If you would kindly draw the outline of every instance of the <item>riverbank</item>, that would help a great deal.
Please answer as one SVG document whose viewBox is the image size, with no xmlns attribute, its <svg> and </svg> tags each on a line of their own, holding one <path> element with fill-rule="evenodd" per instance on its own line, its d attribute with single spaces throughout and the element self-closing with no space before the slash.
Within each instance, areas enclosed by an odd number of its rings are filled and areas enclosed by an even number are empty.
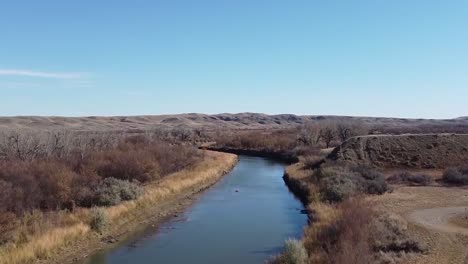
<svg viewBox="0 0 468 264">
<path fill-rule="evenodd" d="M 76 261 L 95 251 L 109 246 L 119 240 L 123 239 L 139 227 L 152 223 L 156 225 L 167 219 L 190 204 L 190 199 L 213 184 L 234 167 L 237 161 L 237 156 L 230 154 L 206 151 L 202 161 L 190 168 L 170 175 L 159 181 L 150 183 L 145 186 L 145 194 L 136 200 L 125 202 L 115 206 L 102 208 L 105 215 L 107 224 L 100 235 L 90 230 L 89 223 L 92 216 L 90 209 L 80 208 L 71 213 L 64 213 L 60 215 L 68 225 L 51 229 L 25 243 L 15 247 L 5 247 L 0 249 L 0 264 L 33 263 L 68 263 Z"/>
<path fill-rule="evenodd" d="M 283 151 L 276 151 L 252 149 L 233 148 L 225 147 L 210 146 L 206 146 L 201 148 L 203 149 L 221 152 L 230 153 L 238 155 L 254 156 L 258 157 L 262 157 L 282 162 L 291 164 L 292 163 L 297 163 L 299 160 L 297 156 L 292 153 L 287 153 Z"/>
<path fill-rule="evenodd" d="M 114 246 L 112 249 L 101 251 L 85 259 L 81 264 L 102 264 L 111 263 L 115 264 L 136 263 L 140 264 L 163 263 L 220 263 L 233 264 L 237 263 L 254 264 L 263 263 L 272 254 L 279 253 L 285 240 L 291 237 L 299 238 L 307 222 L 307 217 L 303 212 L 303 207 L 298 199 L 289 191 L 282 178 L 284 171 L 284 163 L 260 157 L 244 156 L 239 156 L 239 161 L 233 169 L 213 186 L 204 192 L 182 213 L 166 222 L 158 228 L 148 228 Z"/>
</svg>

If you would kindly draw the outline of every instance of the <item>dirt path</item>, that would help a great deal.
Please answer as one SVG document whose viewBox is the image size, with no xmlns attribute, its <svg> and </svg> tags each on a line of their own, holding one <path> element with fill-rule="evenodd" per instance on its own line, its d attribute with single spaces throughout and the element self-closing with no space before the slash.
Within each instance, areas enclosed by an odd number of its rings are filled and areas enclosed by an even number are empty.
<svg viewBox="0 0 468 264">
<path fill-rule="evenodd" d="M 450 220 L 452 220 L 468 213 L 468 206 L 464 207 L 446 207 L 434 208 L 428 209 L 416 210 L 408 214 L 407 217 L 408 220 L 419 224 L 427 228 L 444 232 L 461 234 L 468 235 L 468 228 L 461 226 L 457 225 Z"/>
<path fill-rule="evenodd" d="M 418 187 L 396 186 L 394 191 L 373 198 L 377 206 L 382 210 L 402 216 L 408 221 L 408 233 L 414 238 L 419 241 L 429 249 L 426 254 L 409 255 L 402 263 L 407 264 L 418 264 L 422 263 L 427 264 L 452 263 L 468 264 L 468 226 L 463 223 L 467 220 L 464 219 L 465 208 L 468 208 L 468 187 L 448 187 L 436 186 Z"/>
</svg>

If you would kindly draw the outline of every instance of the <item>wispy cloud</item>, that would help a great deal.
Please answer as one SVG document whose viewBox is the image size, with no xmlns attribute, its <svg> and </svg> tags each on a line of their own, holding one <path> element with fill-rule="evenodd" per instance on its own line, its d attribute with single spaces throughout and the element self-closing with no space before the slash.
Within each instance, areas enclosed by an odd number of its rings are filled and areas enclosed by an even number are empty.
<svg viewBox="0 0 468 264">
<path fill-rule="evenodd" d="M 75 79 L 82 78 L 84 74 L 80 73 L 75 73 L 53 72 L 49 72 L 37 71 L 29 70 L 7 69 L 0 69 L 0 76 L 15 76 L 34 77 L 43 78 L 64 79 Z"/>
</svg>

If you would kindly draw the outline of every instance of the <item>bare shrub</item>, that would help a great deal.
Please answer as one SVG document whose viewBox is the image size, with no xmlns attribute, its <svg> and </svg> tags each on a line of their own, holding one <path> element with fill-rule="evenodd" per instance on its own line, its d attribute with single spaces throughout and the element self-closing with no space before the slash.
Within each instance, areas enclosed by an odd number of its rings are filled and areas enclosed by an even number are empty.
<svg viewBox="0 0 468 264">
<path fill-rule="evenodd" d="M 359 198 L 353 198 L 345 201 L 337 206 L 318 204 L 312 206 L 311 211 L 315 212 L 310 226 L 305 229 L 305 244 L 310 259 L 309 263 L 325 263 L 350 264 L 373 263 L 373 251 L 370 242 L 371 233 L 369 227 L 374 214 L 371 206 Z"/>
<path fill-rule="evenodd" d="M 318 156 L 305 156 L 303 160 L 303 168 L 307 170 L 311 169 L 315 169 L 319 167 L 322 162 L 323 164 L 324 159 L 322 157 Z"/>
<path fill-rule="evenodd" d="M 445 171 L 442 178 L 442 179 L 445 183 L 457 185 L 467 185 L 468 183 L 468 170 L 465 168 L 450 168 L 446 170 Z"/>
<path fill-rule="evenodd" d="M 372 233 L 371 240 L 373 250 L 377 253 L 375 257 L 383 263 L 389 259 L 394 262 L 398 260 L 402 253 L 420 253 L 426 251 L 426 247 L 418 241 L 413 239 L 408 235 L 407 228 L 407 222 L 402 217 L 392 214 L 380 212 L 378 216 L 373 219 L 370 229 Z"/>
<path fill-rule="evenodd" d="M 142 182 L 146 182 L 152 179 L 152 175 L 156 175 L 156 166 L 150 156 L 146 155 L 141 151 L 135 151 L 130 149 L 128 150 L 115 150 L 97 153 L 92 158 L 96 164 L 96 171 L 99 176 L 106 178 L 111 177 L 123 180 L 137 180 Z"/>
<path fill-rule="evenodd" d="M 145 182 L 163 177 L 169 174 L 191 166 L 202 158 L 200 151 L 193 147 L 174 143 L 170 144 L 142 135 L 129 137 L 110 133 L 90 133 L 70 135 L 61 133 L 46 134 L 40 133 L 36 135 L 30 134 L 25 135 L 12 133 L 0 139 L 0 153 L 2 153 L 0 161 L 0 211 L 10 212 L 20 216 L 35 209 L 50 211 L 61 209 L 73 210 L 75 206 L 81 206 L 92 207 L 97 201 L 96 197 L 104 193 L 103 188 L 98 190 L 102 191 L 97 195 L 97 186 L 102 186 L 106 184 L 103 180 L 110 177 L 122 180 Z M 130 199 L 139 193 L 133 184 L 127 184 L 124 189 L 120 184 L 121 193 L 120 200 Z M 116 198 L 105 204 L 115 204 Z"/>
<path fill-rule="evenodd" d="M 0 211 L 0 245 L 2 245 L 13 240 L 14 238 L 14 231 L 17 225 L 17 219 L 15 215 L 13 213 L 5 211 Z"/>
<path fill-rule="evenodd" d="M 73 178 L 78 176 L 66 167 L 67 166 L 56 161 L 49 160 L 47 161 L 34 161 L 30 162 L 22 161 L 0 162 L 0 179 L 4 182 L 8 182 L 8 184 L 2 184 L 10 186 L 6 189 L 10 194 L 12 200 L 0 206 L 7 210 L 19 213 L 37 208 L 49 210 L 60 208 L 71 199 L 71 192 Z"/>
<path fill-rule="evenodd" d="M 418 174 L 414 175 L 406 171 L 402 171 L 404 172 L 398 172 L 394 174 L 387 179 L 387 181 L 393 184 L 405 184 L 419 186 L 425 186 L 431 184 L 433 181 L 432 177 L 422 174 Z"/>
<path fill-rule="evenodd" d="M 341 212 L 341 216 L 334 224 L 331 228 L 335 236 L 334 238 L 335 244 L 329 245 L 335 249 L 330 251 L 330 262 L 338 264 L 356 264 L 375 263 L 374 260 L 372 247 L 370 241 L 372 235 L 368 227 L 369 227 L 375 214 L 370 205 L 359 198 L 355 198 L 346 201 L 339 206 Z"/>
</svg>

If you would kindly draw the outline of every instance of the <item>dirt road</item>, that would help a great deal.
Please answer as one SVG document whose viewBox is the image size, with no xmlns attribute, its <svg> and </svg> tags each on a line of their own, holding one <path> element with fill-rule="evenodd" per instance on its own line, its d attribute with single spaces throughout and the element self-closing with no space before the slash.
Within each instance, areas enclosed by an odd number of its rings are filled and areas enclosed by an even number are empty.
<svg viewBox="0 0 468 264">
<path fill-rule="evenodd" d="M 455 233 L 463 234 L 468 235 L 468 228 L 455 224 L 452 220 L 457 218 L 468 214 L 468 206 L 464 207 L 444 207 L 427 209 L 417 210 L 412 212 L 407 215 L 408 220 L 419 224 L 427 228 L 444 232 Z"/>
</svg>

